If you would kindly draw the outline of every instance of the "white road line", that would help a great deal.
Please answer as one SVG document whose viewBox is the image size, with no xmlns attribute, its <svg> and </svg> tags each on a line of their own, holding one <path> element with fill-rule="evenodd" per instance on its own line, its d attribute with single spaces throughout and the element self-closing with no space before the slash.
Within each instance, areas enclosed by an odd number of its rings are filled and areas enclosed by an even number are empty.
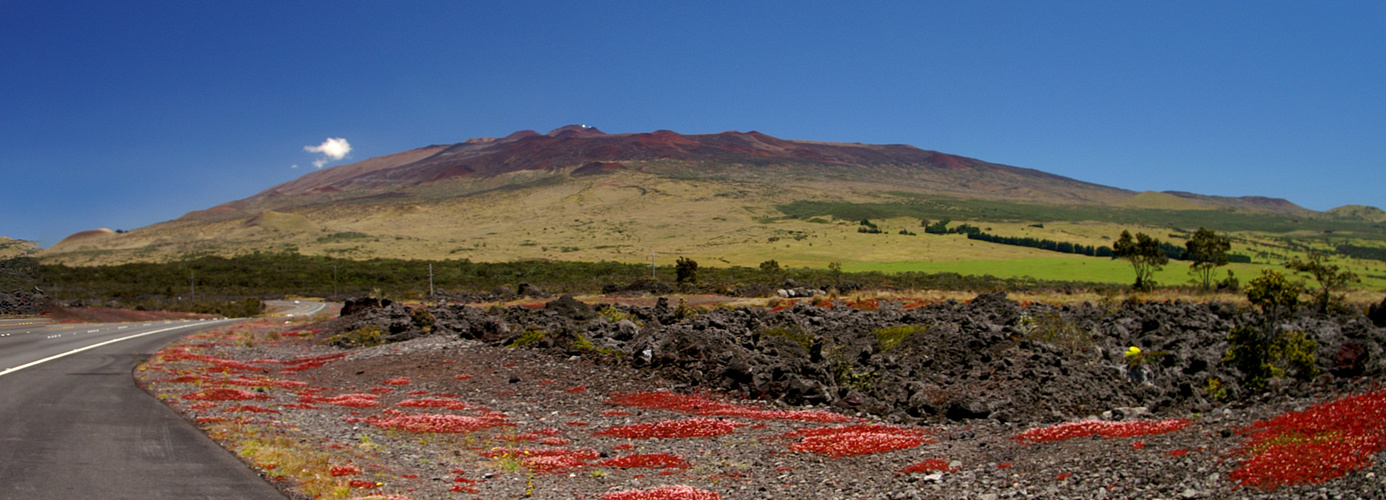
<svg viewBox="0 0 1386 500">
<path fill-rule="evenodd" d="M 107 341 L 72 350 L 8 369 L 0 371 L 1 376 L 33 366 L 99 347 L 114 343 L 173 330 L 195 326 L 200 326 L 197 324 L 187 324 L 128 336 Z M 220 321 L 233 321 L 231 320 L 217 320 Z"/>
</svg>

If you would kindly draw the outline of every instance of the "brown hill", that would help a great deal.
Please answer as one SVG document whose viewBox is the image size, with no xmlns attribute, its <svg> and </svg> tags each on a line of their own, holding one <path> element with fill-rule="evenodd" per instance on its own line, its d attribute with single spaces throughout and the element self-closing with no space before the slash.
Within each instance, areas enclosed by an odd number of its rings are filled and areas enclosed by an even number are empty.
<svg viewBox="0 0 1386 500">
<path fill-rule="evenodd" d="M 778 182 L 874 182 L 975 196 L 1076 203 L 1111 203 L 1136 195 L 1129 191 L 1088 183 L 1031 169 L 1014 167 L 903 145 L 876 145 L 785 140 L 754 131 L 688 135 L 665 130 L 648 133 L 607 134 L 593 127 L 569 125 L 544 134 L 524 130 L 499 139 L 489 138 L 473 139 L 451 145 L 435 145 L 308 173 L 301 178 L 269 188 L 255 196 L 184 216 L 197 219 L 244 215 L 266 209 L 384 196 L 398 196 L 420 186 L 455 179 L 491 178 L 522 172 L 570 172 L 576 175 L 592 175 L 630 166 L 644 172 L 746 180 L 771 175 L 782 177 Z"/>
<path fill-rule="evenodd" d="M 527 130 L 496 138 L 477 138 L 454 144 L 430 146 L 315 171 L 252 196 L 118 235 L 82 232 L 42 253 L 46 258 L 79 264 L 178 259 L 198 255 L 235 255 L 254 252 L 287 252 L 355 258 L 465 258 L 481 261 L 536 259 L 644 261 L 651 253 L 691 255 L 726 264 L 753 265 L 772 257 L 788 265 L 818 264 L 849 258 L 865 262 L 979 258 L 981 249 L 964 240 L 920 240 L 914 245 L 889 245 L 857 235 L 855 224 L 863 215 L 825 211 L 788 217 L 784 209 L 802 201 L 837 207 L 929 206 L 937 218 L 979 217 L 1017 223 L 1016 231 L 1026 232 L 1026 215 L 1051 207 L 1078 220 L 1122 223 L 1111 217 L 1144 210 L 1140 224 L 1170 225 L 1160 211 L 1198 213 L 1191 226 L 1229 214 L 1322 216 L 1283 200 L 1253 197 L 1233 198 L 1180 193 L 1138 193 L 1042 172 L 908 146 L 785 140 L 757 132 L 682 134 L 666 130 L 644 133 L 608 134 L 591 126 L 569 125 L 543 134 Z M 888 210 L 892 235 L 918 231 L 919 217 Z M 1046 238 L 1086 238 L 1084 244 L 1102 244 L 1105 229 L 1072 228 Z M 989 245 L 984 256 L 993 259 L 1021 258 L 1032 250 Z"/>
</svg>

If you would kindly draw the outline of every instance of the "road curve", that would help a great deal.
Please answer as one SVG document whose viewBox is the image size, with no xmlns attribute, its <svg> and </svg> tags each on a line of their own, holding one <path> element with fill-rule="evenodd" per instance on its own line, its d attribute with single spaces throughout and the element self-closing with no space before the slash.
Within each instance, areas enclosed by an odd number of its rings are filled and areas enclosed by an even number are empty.
<svg viewBox="0 0 1386 500">
<path fill-rule="evenodd" d="M 312 316 L 328 310 L 333 304 L 326 302 L 311 300 L 275 300 L 266 302 L 266 304 L 272 311 L 270 315 L 276 317 L 299 317 Z"/>
<path fill-rule="evenodd" d="M 0 498 L 49 499 L 101 498 L 106 499 L 281 499 L 286 498 L 236 458 L 171 409 L 136 386 L 131 372 L 136 364 L 172 340 L 228 321 L 157 322 L 144 323 L 65 325 L 0 323 Z"/>
</svg>

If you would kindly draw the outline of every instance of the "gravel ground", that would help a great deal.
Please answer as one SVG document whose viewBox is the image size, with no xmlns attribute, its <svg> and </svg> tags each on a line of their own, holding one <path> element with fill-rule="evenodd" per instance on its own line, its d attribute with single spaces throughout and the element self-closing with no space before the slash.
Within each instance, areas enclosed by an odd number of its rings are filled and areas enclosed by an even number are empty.
<svg viewBox="0 0 1386 500">
<path fill-rule="evenodd" d="M 189 337 L 159 352 L 135 372 L 146 389 L 195 422 L 294 498 L 351 498 L 385 495 L 414 499 L 614 498 L 715 498 L 672 495 L 620 496 L 623 492 L 679 485 L 729 498 L 864 499 L 957 498 L 1386 498 L 1380 463 L 1321 484 L 1285 486 L 1270 491 L 1240 487 L 1228 477 L 1245 457 L 1236 453 L 1245 437 L 1236 431 L 1288 410 L 1302 410 L 1327 396 L 1272 398 L 1260 404 L 1187 414 L 1188 426 L 1172 432 L 1131 437 L 1086 437 L 1028 444 L 1015 436 L 1042 425 L 983 419 L 895 427 L 863 413 L 844 414 L 842 407 L 781 408 L 765 402 L 731 400 L 717 394 L 699 393 L 708 403 L 681 411 L 618 404 L 611 396 L 664 391 L 664 395 L 688 393 L 688 386 L 661 378 L 658 372 L 545 350 L 518 349 L 436 335 L 374 347 L 345 350 L 321 345 L 321 334 L 304 326 L 262 321 Z M 597 435 L 622 425 L 693 420 L 688 426 L 730 431 L 717 436 L 643 439 Z M 816 453 L 806 438 L 785 435 L 797 431 L 865 424 L 900 444 L 871 448 L 841 436 Z M 457 433 L 412 432 L 387 427 L 388 419 L 423 414 L 461 416 L 447 422 L 485 427 Z M 684 463 L 664 468 L 622 468 L 604 460 L 665 453 Z M 409 406 L 408 400 L 450 401 L 452 408 Z M 295 465 L 285 455 L 314 456 L 317 466 Z M 1361 379 L 1347 391 L 1362 394 L 1378 385 Z M 237 395 L 250 400 L 203 401 L 198 396 Z M 745 410 L 813 410 L 808 414 L 777 414 Z M 904 471 L 923 462 L 946 470 Z M 574 460 L 565 464 L 549 456 L 559 452 Z M 342 406 L 353 401 L 376 402 L 376 406 Z M 213 393 L 220 388 L 245 391 Z"/>
</svg>

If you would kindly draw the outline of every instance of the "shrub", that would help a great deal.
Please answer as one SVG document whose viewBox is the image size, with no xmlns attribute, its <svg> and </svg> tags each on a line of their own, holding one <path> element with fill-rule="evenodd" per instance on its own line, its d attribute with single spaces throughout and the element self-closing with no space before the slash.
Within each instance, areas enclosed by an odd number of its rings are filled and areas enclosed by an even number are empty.
<svg viewBox="0 0 1386 500">
<path fill-rule="evenodd" d="M 1273 312 L 1283 308 L 1294 309 L 1298 304 L 1298 298 L 1302 290 L 1302 286 L 1289 280 L 1281 273 L 1272 269 L 1263 269 L 1261 276 L 1250 281 L 1246 288 L 1246 294 L 1249 301 L 1260 308 L 1265 312 Z"/>
<path fill-rule="evenodd" d="M 815 339 L 813 335 L 808 333 L 796 325 L 788 327 L 774 327 L 762 328 L 758 333 L 762 336 L 782 337 L 790 340 L 801 346 L 807 352 L 811 349 Z"/>
<path fill-rule="evenodd" d="M 378 327 L 373 325 L 369 325 L 361 328 L 340 334 L 332 337 L 327 340 L 328 344 L 344 347 L 370 347 L 380 345 L 384 343 L 384 332 Z"/>
<path fill-rule="evenodd" d="M 1065 321 L 1059 313 L 1049 313 L 1034 318 L 1022 317 L 1020 326 L 1022 330 L 1026 332 L 1025 339 L 1062 347 L 1072 350 L 1085 348 L 1093 344 L 1093 336 L 1080 330 L 1072 323 Z"/>
<path fill-rule="evenodd" d="M 1284 266 L 1296 272 L 1308 274 L 1319 283 L 1320 289 L 1314 293 L 1315 302 L 1320 312 L 1326 312 L 1332 307 L 1341 308 L 1343 300 L 1342 295 L 1333 295 L 1333 292 L 1353 283 L 1360 283 L 1360 278 L 1354 273 L 1335 264 L 1328 263 L 1325 255 L 1318 252 L 1310 252 L 1306 260 L 1301 260 L 1297 256 Z"/>
<path fill-rule="evenodd" d="M 697 282 L 697 277 L 698 263 L 691 259 L 681 257 L 677 259 L 675 269 L 677 283 L 688 283 L 692 284 Z"/>
<path fill-rule="evenodd" d="M 532 328 L 527 330 L 507 346 L 515 348 L 520 347 L 525 347 L 540 341 L 548 335 L 548 332 L 536 328 Z"/>
<path fill-rule="evenodd" d="M 431 331 L 436 321 L 435 317 L 428 311 L 426 307 L 421 306 L 411 311 L 411 321 L 413 325 L 422 329 L 425 331 Z"/>
<path fill-rule="evenodd" d="M 897 325 L 899 326 L 888 327 L 877 329 L 872 332 L 877 341 L 878 351 L 884 352 L 894 348 L 902 342 L 910 335 L 915 333 L 928 331 L 928 327 L 917 325 Z"/>
<path fill-rule="evenodd" d="M 872 372 L 859 372 L 855 370 L 855 365 L 841 354 L 837 349 L 830 356 L 831 360 L 829 368 L 837 386 L 848 387 L 861 391 L 868 391 L 872 386 L 872 382 L 875 378 L 876 374 Z"/>
<path fill-rule="evenodd" d="M 1319 373 L 1315 356 L 1317 342 L 1306 337 L 1304 333 L 1295 331 L 1282 334 L 1278 334 L 1250 326 L 1241 326 L 1233 329 L 1228 338 L 1229 346 L 1222 362 L 1232 364 L 1241 374 L 1242 385 L 1253 388 L 1263 388 L 1269 379 L 1290 376 L 1303 380 L 1311 379 Z"/>
</svg>

